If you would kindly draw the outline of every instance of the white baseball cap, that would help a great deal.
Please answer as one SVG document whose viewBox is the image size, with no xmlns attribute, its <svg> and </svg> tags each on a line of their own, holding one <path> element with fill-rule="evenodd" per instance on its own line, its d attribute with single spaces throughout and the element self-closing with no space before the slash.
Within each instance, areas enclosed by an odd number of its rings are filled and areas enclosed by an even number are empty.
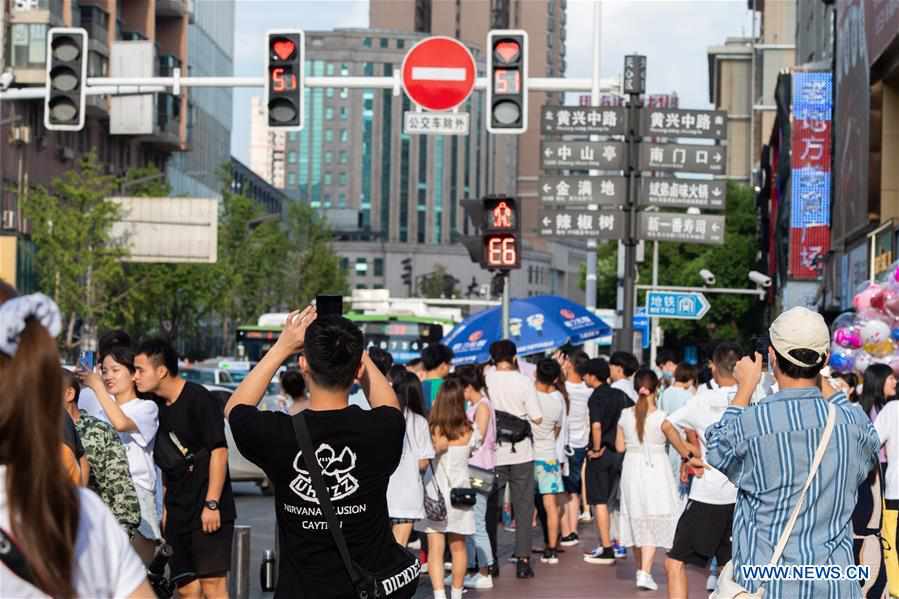
<svg viewBox="0 0 899 599">
<path fill-rule="evenodd" d="M 771 344 L 780 356 L 800 367 L 807 368 L 823 365 L 830 346 L 830 336 L 828 326 L 820 314 L 804 307 L 795 307 L 782 313 L 771 325 L 769 329 L 770 340 Z M 800 349 L 808 350 L 819 354 L 818 358 L 813 364 L 805 363 L 794 356 L 789 352 Z"/>
</svg>

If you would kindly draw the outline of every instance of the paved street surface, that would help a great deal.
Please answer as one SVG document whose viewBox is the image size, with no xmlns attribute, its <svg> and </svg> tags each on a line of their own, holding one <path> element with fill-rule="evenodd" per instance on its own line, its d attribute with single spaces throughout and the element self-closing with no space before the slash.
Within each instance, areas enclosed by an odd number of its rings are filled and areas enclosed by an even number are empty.
<svg viewBox="0 0 899 599">
<path fill-rule="evenodd" d="M 533 555 L 536 578 L 529 580 L 517 580 L 514 576 L 514 565 L 506 560 L 512 552 L 512 534 L 501 531 L 500 536 L 502 568 L 500 577 L 495 580 L 495 589 L 488 591 L 468 591 L 465 595 L 466 599 L 520 599 L 524 597 L 539 599 L 591 599 L 600 598 L 619 599 L 642 598 L 666 598 L 663 551 L 657 553 L 652 575 L 661 588 L 654 592 L 637 590 L 634 583 L 636 567 L 632 558 L 613 566 L 589 565 L 582 560 L 583 548 L 595 545 L 595 532 L 592 524 L 581 526 L 582 544 L 568 549 L 560 558 L 560 564 L 553 566 L 540 564 L 538 555 Z M 271 594 L 261 592 L 259 574 L 263 550 L 274 547 L 274 523 L 273 498 L 262 496 L 255 485 L 235 483 L 234 487 L 238 512 L 238 523 L 252 526 L 250 550 L 250 598 L 255 599 L 268 598 Z M 706 574 L 695 569 L 689 568 L 690 599 L 707 599 L 708 593 L 705 589 Z M 423 574 L 416 599 L 428 599 L 432 596 L 429 577 Z M 535 539 L 539 542 L 539 531 L 535 531 Z"/>
</svg>

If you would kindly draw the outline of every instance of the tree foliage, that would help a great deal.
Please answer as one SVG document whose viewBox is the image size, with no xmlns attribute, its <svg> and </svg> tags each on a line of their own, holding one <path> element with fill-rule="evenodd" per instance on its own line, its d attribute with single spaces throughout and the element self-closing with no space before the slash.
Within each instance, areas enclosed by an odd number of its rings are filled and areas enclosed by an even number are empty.
<svg viewBox="0 0 899 599">
<path fill-rule="evenodd" d="M 217 263 L 211 264 L 126 263 L 127 239 L 114 239 L 113 224 L 120 216 L 118 206 L 108 199 L 119 190 L 126 196 L 165 197 L 171 193 L 163 173 L 151 166 L 131 170 L 120 180 L 105 174 L 95 155 L 89 154 L 71 171 L 54 181 L 49 188 L 34 187 L 23 205 L 32 225 L 42 289 L 56 299 L 71 325 L 81 322 L 103 328 L 124 328 L 137 337 L 160 335 L 175 341 L 183 348 L 196 348 L 211 337 L 209 328 L 221 326 L 226 350 L 233 345 L 234 326 L 253 321 L 264 312 L 287 310 L 306 304 L 319 293 L 347 293 L 346 277 L 330 244 L 331 232 L 311 208 L 299 202 L 287 206 L 287 218 L 282 222 L 281 215 L 267 215 L 257 202 L 230 187 L 231 176 L 223 172 L 224 183 L 219 215 Z"/>
<path fill-rule="evenodd" d="M 54 179 L 49 187 L 37 186 L 30 189 L 23 202 L 24 212 L 31 224 L 31 235 L 37 250 L 38 272 L 42 289 L 54 297 L 65 317 L 67 327 L 66 346 L 74 345 L 73 333 L 76 322 L 81 321 L 89 327 L 109 325 L 116 310 L 127 297 L 127 293 L 115 292 L 122 288 L 123 272 L 121 259 L 128 253 L 122 239 L 113 238 L 113 223 L 119 218 L 120 208 L 108 199 L 117 187 L 117 179 L 107 174 L 93 151 L 80 160 L 77 167 Z"/>
<path fill-rule="evenodd" d="M 459 295 L 457 285 L 459 281 L 455 277 L 448 273 L 447 268 L 441 264 L 436 264 L 432 272 L 422 276 L 419 282 L 419 292 L 423 297 L 435 299 L 440 298 L 453 298 Z"/>
</svg>

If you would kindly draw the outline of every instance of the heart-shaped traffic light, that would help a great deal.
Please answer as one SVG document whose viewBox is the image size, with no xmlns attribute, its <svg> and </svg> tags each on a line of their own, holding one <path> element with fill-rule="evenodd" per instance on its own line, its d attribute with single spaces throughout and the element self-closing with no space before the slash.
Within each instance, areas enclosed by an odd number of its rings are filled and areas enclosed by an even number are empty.
<svg viewBox="0 0 899 599">
<path fill-rule="evenodd" d="M 497 59 L 503 64 L 512 64 L 513 62 L 517 62 L 521 52 L 520 44 L 514 41 L 507 41 L 498 42 L 494 48 L 494 52 Z"/>
<path fill-rule="evenodd" d="M 296 51 L 296 45 L 292 40 L 284 38 L 275 38 L 272 44 L 272 49 L 276 57 L 283 61 L 290 59 Z"/>
<path fill-rule="evenodd" d="M 268 126 L 284 131 L 298 131 L 302 129 L 304 117 L 304 81 L 305 35 L 302 30 L 276 30 L 268 32 L 266 39 L 267 51 L 266 79 L 267 113 Z"/>
</svg>

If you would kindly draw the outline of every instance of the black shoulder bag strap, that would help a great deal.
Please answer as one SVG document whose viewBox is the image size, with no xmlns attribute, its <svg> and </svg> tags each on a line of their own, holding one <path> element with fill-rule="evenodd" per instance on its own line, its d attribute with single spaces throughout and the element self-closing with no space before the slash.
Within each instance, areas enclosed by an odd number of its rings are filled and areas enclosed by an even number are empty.
<svg viewBox="0 0 899 599">
<path fill-rule="evenodd" d="M 38 587 L 30 568 L 25 558 L 6 531 L 0 528 L 0 561 L 16 576 L 25 582 L 33 586 Z"/>
<path fill-rule="evenodd" d="M 309 431 L 302 412 L 292 417 L 292 422 L 297 440 L 303 455 L 303 459 L 310 476 L 320 508 L 328 523 L 329 529 L 354 588 L 358 589 L 362 580 L 357 569 L 353 563 L 346 542 L 322 477 L 321 469 L 313 448 Z"/>
</svg>

